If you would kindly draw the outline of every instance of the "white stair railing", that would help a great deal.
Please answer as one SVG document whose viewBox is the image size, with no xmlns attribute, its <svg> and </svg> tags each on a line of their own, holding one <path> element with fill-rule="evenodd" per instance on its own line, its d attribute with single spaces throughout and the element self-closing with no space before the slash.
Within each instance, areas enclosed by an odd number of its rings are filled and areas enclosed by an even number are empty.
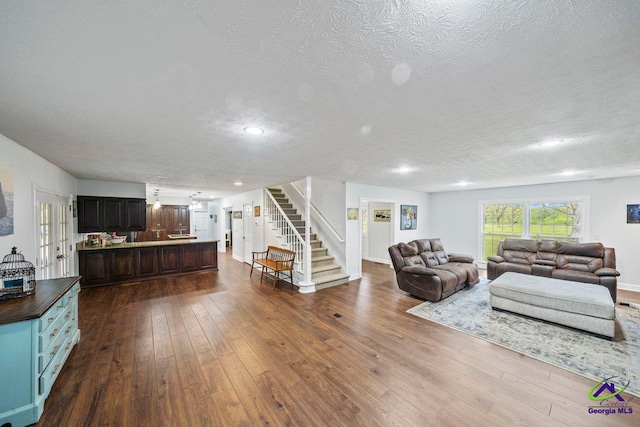
<svg viewBox="0 0 640 427">
<path fill-rule="evenodd" d="M 269 190 L 265 188 L 265 215 L 269 216 L 269 220 L 279 232 L 283 240 L 282 244 L 296 253 L 295 263 L 297 272 L 302 272 L 302 264 L 304 256 L 305 242 L 303 238 L 288 217 Z"/>
</svg>

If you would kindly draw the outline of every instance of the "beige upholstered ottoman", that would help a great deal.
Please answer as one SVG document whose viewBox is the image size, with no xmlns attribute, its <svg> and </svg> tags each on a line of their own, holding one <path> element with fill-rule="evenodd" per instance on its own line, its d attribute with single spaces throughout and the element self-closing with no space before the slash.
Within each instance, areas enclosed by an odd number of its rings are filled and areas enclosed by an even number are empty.
<svg viewBox="0 0 640 427">
<path fill-rule="evenodd" d="M 510 272 L 506 272 L 489 284 L 491 307 L 521 314 L 609 337 L 613 337 L 615 329 L 615 307 L 608 289 L 604 286 Z"/>
</svg>

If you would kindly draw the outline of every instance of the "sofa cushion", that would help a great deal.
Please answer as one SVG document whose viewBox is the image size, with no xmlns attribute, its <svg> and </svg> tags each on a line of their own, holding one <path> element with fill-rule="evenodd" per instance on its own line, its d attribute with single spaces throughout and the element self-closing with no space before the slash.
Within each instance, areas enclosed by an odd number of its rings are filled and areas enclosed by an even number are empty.
<svg viewBox="0 0 640 427">
<path fill-rule="evenodd" d="M 592 273 L 603 267 L 603 262 L 602 258 L 597 258 L 584 256 L 570 255 L 561 255 L 559 254 L 556 259 L 556 266 L 560 269 L 568 269 L 577 271 L 590 272 Z"/>
<path fill-rule="evenodd" d="M 427 239 L 420 239 L 409 242 L 412 243 L 416 245 L 418 250 L 418 254 L 426 251 L 431 251 L 431 245 L 429 240 Z"/>
<path fill-rule="evenodd" d="M 422 266 L 427 267 L 427 266 L 423 260 L 419 255 L 415 255 L 411 256 L 405 256 L 404 258 L 404 262 L 405 266 L 417 266 L 415 265 Z"/>
<path fill-rule="evenodd" d="M 451 293 L 459 284 L 458 277 L 452 272 L 445 270 L 439 269 L 437 270 L 433 269 L 436 271 L 436 275 L 440 278 L 442 287 L 442 294 L 446 295 Z"/>
<path fill-rule="evenodd" d="M 457 280 L 456 285 L 466 282 L 467 278 L 467 272 L 464 268 L 460 267 L 458 263 L 448 263 L 432 267 L 436 271 L 440 271 L 444 270 L 448 271 L 452 273 L 456 276 Z"/>
<path fill-rule="evenodd" d="M 511 250 L 504 250 L 502 257 L 508 262 L 516 264 L 531 265 L 535 261 L 536 257 L 536 252 L 530 252 Z"/>
<path fill-rule="evenodd" d="M 578 282 L 595 284 L 599 284 L 601 279 L 593 273 L 586 271 L 579 271 L 567 269 L 555 269 L 552 273 L 553 278 L 571 281 Z"/>
<path fill-rule="evenodd" d="M 565 255 L 575 255 L 580 256 L 591 257 L 604 258 L 604 246 L 600 243 L 580 243 L 558 242 L 558 246 L 557 253 Z"/>
<path fill-rule="evenodd" d="M 503 249 L 506 250 L 521 252 L 537 253 L 539 245 L 538 241 L 534 240 L 524 239 L 510 239 L 508 238 L 503 241 Z"/>
<path fill-rule="evenodd" d="M 438 265 L 441 263 L 439 263 L 435 253 L 430 251 L 428 251 L 420 253 L 420 255 L 428 267 L 433 267 Z"/>
<path fill-rule="evenodd" d="M 441 241 L 438 237 L 437 239 L 429 239 L 431 244 L 431 250 L 435 255 L 440 265 L 446 264 L 449 260 L 447 254 Z"/>
<path fill-rule="evenodd" d="M 400 243 L 397 245 L 403 257 L 408 257 L 413 256 L 418 254 L 418 250 L 417 245 L 413 242 L 409 242 L 411 243 Z"/>
</svg>

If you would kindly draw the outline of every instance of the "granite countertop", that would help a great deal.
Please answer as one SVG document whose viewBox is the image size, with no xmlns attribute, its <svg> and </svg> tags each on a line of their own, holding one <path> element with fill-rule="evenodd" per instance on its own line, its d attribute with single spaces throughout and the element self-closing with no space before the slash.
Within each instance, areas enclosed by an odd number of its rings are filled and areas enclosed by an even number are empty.
<svg viewBox="0 0 640 427">
<path fill-rule="evenodd" d="M 99 246 L 92 246 L 83 241 L 76 244 L 76 250 L 80 251 L 93 250 L 107 250 L 129 248 L 163 246 L 186 245 L 192 244 L 215 243 L 219 242 L 219 240 L 202 240 L 178 239 L 176 240 L 154 241 L 126 243 L 111 245 L 103 247 Z"/>
</svg>

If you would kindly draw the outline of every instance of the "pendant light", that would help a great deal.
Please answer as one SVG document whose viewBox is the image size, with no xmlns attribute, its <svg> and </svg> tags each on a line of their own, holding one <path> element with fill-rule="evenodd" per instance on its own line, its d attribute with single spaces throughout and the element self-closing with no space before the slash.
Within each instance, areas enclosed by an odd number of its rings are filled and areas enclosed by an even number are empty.
<svg viewBox="0 0 640 427">
<path fill-rule="evenodd" d="M 161 207 L 161 203 L 159 201 L 158 197 L 159 189 L 156 189 L 154 194 L 156 197 L 156 201 L 154 203 L 153 208 L 156 209 L 160 208 Z"/>
</svg>

